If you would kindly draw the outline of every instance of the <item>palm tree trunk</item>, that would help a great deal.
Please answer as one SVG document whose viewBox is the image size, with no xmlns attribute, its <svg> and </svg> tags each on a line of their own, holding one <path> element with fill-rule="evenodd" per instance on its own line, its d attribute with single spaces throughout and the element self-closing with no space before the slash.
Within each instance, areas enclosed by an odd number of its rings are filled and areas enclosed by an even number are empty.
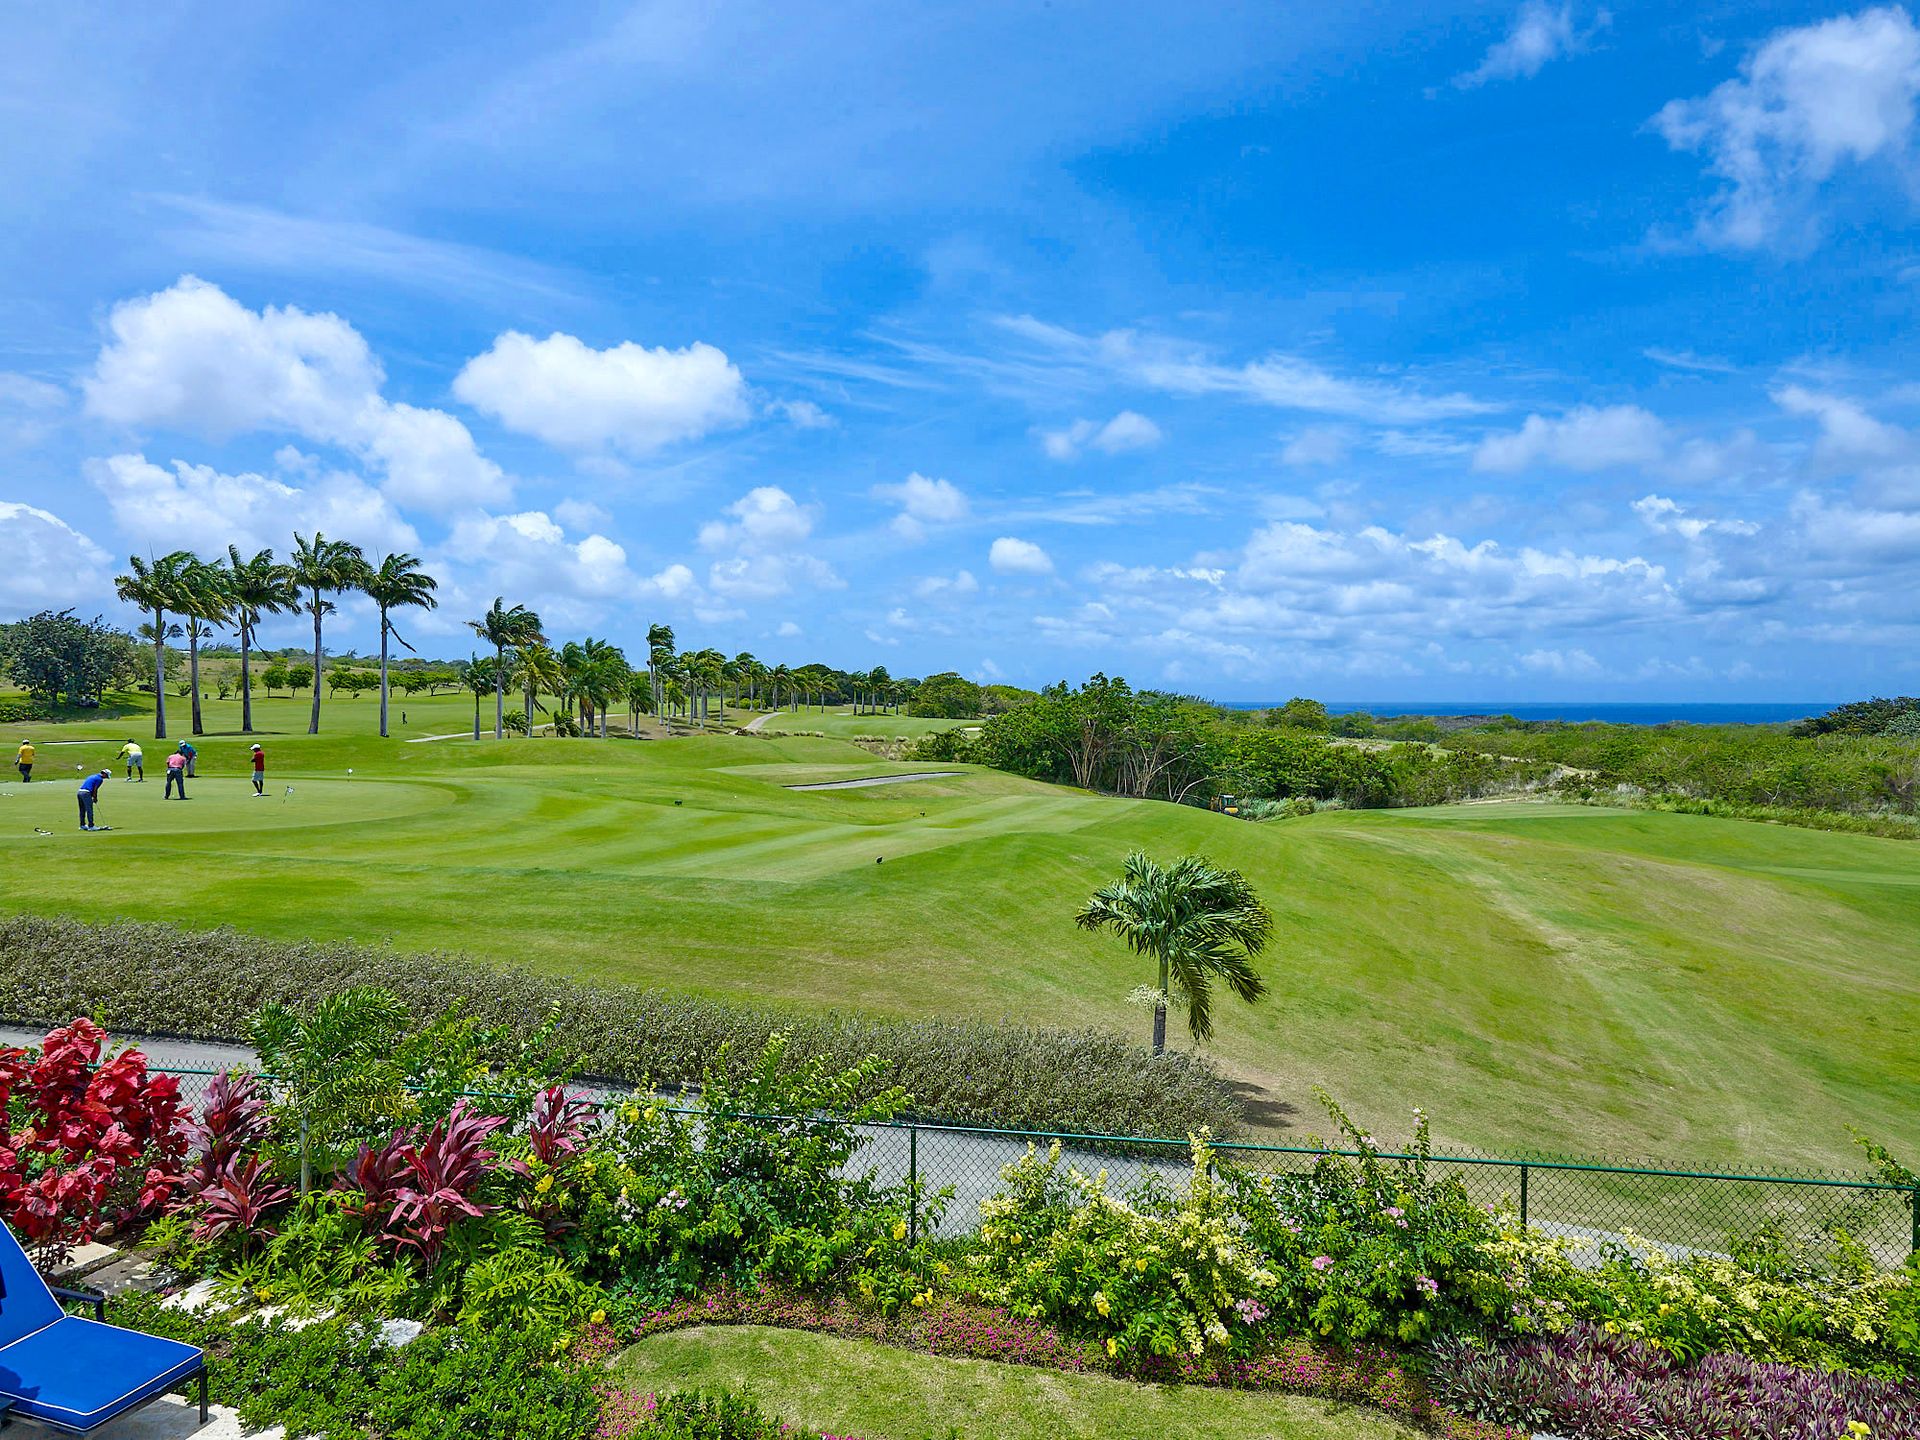
<svg viewBox="0 0 1920 1440">
<path fill-rule="evenodd" d="M 249 658 L 250 651 L 251 626 L 243 622 L 240 626 L 242 713 L 242 733 L 252 733 L 251 716 Z"/>
<path fill-rule="evenodd" d="M 502 739 L 504 734 L 504 646 L 496 646 L 496 721 L 495 736 L 496 740 Z"/>
<path fill-rule="evenodd" d="M 388 634 L 386 611 L 383 607 L 380 611 L 380 704 L 379 733 L 382 738 L 389 737 Z"/>
<path fill-rule="evenodd" d="M 199 621 L 190 619 L 188 632 L 191 711 L 191 733 L 196 736 L 204 734 L 198 666 Z"/>
<path fill-rule="evenodd" d="M 155 739 L 167 739 L 165 708 L 164 655 L 165 611 L 157 608 L 154 612 L 155 639 L 154 649 L 156 706 L 156 720 Z"/>
<path fill-rule="evenodd" d="M 473 730 L 473 740 L 478 741 L 481 737 L 481 715 L 480 692 L 475 689 L 474 696 L 475 706 Z"/>
<path fill-rule="evenodd" d="M 1167 1021 L 1167 1010 L 1166 997 L 1169 980 L 1169 965 L 1164 955 L 1160 962 L 1160 973 L 1159 996 L 1155 1006 L 1153 1033 L 1152 1053 L 1157 1056 L 1164 1053 Z"/>
<path fill-rule="evenodd" d="M 318 735 L 321 704 L 322 672 L 322 637 L 323 617 L 319 590 L 316 586 L 313 591 L 314 645 L 313 655 L 312 698 L 309 733 Z"/>
</svg>

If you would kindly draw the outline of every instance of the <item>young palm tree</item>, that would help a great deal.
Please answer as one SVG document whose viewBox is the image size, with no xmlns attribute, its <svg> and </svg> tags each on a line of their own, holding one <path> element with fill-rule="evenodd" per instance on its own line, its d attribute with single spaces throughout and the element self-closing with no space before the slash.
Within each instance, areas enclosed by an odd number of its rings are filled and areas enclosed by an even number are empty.
<svg viewBox="0 0 1920 1440">
<path fill-rule="evenodd" d="M 271 549 L 263 549 L 250 560 L 243 559 L 236 546 L 228 545 L 227 585 L 240 641 L 240 684 L 242 703 L 242 733 L 251 733 L 250 654 L 258 623 L 266 614 L 290 612 L 298 608 L 298 595 L 287 568 L 275 563 Z"/>
<path fill-rule="evenodd" d="M 318 530 L 310 541 L 295 533 L 295 549 L 288 568 L 297 587 L 307 596 L 302 606 L 313 617 L 313 687 L 309 734 L 319 734 L 323 664 L 323 619 L 336 608 L 327 596 L 362 587 L 369 571 L 361 548 L 348 542 L 327 540 Z"/>
<path fill-rule="evenodd" d="M 389 699 L 389 635 L 411 651 L 413 647 L 400 636 L 389 617 L 393 609 L 407 607 L 437 609 L 436 580 L 421 569 L 419 560 L 409 553 L 388 554 L 378 567 L 365 576 L 361 587 L 377 607 L 380 621 L 380 711 L 379 730 L 382 738 L 388 737 Z"/>
<path fill-rule="evenodd" d="M 1097 890 L 1076 917 L 1077 924 L 1088 930 L 1110 929 L 1137 953 L 1157 961 L 1158 975 L 1153 1032 L 1153 1054 L 1164 1053 L 1169 994 L 1186 1001 L 1190 1031 L 1196 1039 L 1212 1038 L 1212 983 L 1218 979 L 1249 1004 L 1264 994 L 1267 988 L 1250 964 L 1269 939 L 1273 918 L 1243 874 L 1188 855 L 1164 867 L 1139 851 L 1127 856 L 1121 878 Z"/>
<path fill-rule="evenodd" d="M 214 633 L 217 626 L 227 618 L 231 605 L 227 573 L 222 566 L 201 561 L 197 556 L 191 556 L 179 575 L 180 594 L 177 605 L 184 620 L 189 652 L 189 692 L 192 735 L 204 735 L 199 665 L 200 644 Z"/>
<path fill-rule="evenodd" d="M 475 706 L 473 728 L 473 740 L 478 741 L 481 736 L 481 697 L 495 689 L 495 662 L 493 658 L 479 659 L 470 654 L 469 660 L 460 670 L 461 684 L 473 693 Z"/>
<path fill-rule="evenodd" d="M 165 648 L 170 629 L 167 614 L 181 609 L 181 575 L 194 558 L 188 551 L 175 551 L 156 560 L 144 561 L 138 556 L 130 556 L 130 572 L 114 579 L 117 598 L 152 614 L 151 638 L 154 649 L 156 709 L 155 739 L 167 739 L 165 708 Z"/>
<path fill-rule="evenodd" d="M 469 628 L 493 646 L 495 651 L 493 677 L 496 699 L 495 739 L 502 739 L 504 734 L 504 698 L 507 674 L 506 649 L 545 641 L 539 616 L 521 605 L 506 608 L 503 597 L 497 597 L 487 613 L 479 620 L 467 622 Z"/>
</svg>

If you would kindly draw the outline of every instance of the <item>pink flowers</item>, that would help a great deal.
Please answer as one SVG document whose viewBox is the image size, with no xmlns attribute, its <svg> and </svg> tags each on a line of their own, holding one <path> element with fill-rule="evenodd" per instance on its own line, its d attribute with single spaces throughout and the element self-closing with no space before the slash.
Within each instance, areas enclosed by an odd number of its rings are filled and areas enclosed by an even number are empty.
<svg viewBox="0 0 1920 1440">
<path fill-rule="evenodd" d="M 1310 1264 L 1315 1271 L 1324 1271 L 1329 1268 L 1335 1263 L 1331 1256 L 1324 1254 L 1316 1256 Z"/>
<path fill-rule="evenodd" d="M 1424 1274 L 1416 1278 L 1415 1284 L 1422 1294 L 1429 1298 L 1436 1297 L 1440 1289 L 1438 1282 Z"/>
</svg>

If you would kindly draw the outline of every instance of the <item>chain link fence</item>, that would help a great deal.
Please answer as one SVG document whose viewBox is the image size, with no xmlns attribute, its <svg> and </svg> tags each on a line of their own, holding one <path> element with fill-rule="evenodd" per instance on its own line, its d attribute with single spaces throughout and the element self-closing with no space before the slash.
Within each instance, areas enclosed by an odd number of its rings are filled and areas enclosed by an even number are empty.
<svg viewBox="0 0 1920 1440">
<path fill-rule="evenodd" d="M 1431 1177 L 1456 1179 L 1476 1203 L 1509 1210 L 1542 1233 L 1598 1244 L 1629 1237 L 1676 1255 L 1725 1252 L 1734 1239 L 1772 1228 L 1793 1243 L 1808 1243 L 1844 1230 L 1886 1269 L 1898 1268 L 1920 1249 L 1920 1191 L 1878 1180 L 1807 1172 L 1738 1173 L 1641 1166 L 1559 1158 L 1436 1153 L 1427 1157 Z M 951 1238 L 975 1228 L 981 1203 L 1001 1190 L 1001 1171 L 1033 1147 L 1042 1153 L 1059 1142 L 1063 1161 L 1090 1175 L 1105 1170 L 1110 1193 L 1121 1196 L 1152 1177 L 1177 1190 L 1192 1167 L 1187 1141 L 998 1130 L 903 1121 L 854 1124 L 861 1145 L 847 1169 L 914 1190 L 914 1230 Z M 1215 1163 L 1275 1175 L 1307 1172 L 1324 1156 L 1358 1158 L 1358 1150 L 1216 1141 Z M 156 1068 L 179 1079 L 182 1097 L 197 1108 L 217 1070 Z M 617 1087 L 580 1084 L 568 1088 L 605 1105 L 630 1098 Z M 1387 1161 L 1412 1161 L 1411 1155 L 1380 1151 Z M 673 1106 L 675 1113 L 698 1113 L 691 1107 Z"/>
</svg>

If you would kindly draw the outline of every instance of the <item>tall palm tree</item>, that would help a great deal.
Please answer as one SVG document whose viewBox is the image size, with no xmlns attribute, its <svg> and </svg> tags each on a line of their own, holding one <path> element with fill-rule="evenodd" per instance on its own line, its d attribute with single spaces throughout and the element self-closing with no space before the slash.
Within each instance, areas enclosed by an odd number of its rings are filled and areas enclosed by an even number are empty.
<svg viewBox="0 0 1920 1440">
<path fill-rule="evenodd" d="M 598 713 L 599 734 L 601 739 L 608 739 L 608 717 L 611 704 L 623 693 L 630 668 L 623 651 L 611 642 L 589 638 L 583 644 L 588 659 L 582 682 L 585 697 Z"/>
<path fill-rule="evenodd" d="M 1250 963 L 1263 949 L 1271 933 L 1272 916 L 1241 873 L 1215 865 L 1203 857 L 1185 856 L 1165 867 L 1137 850 L 1126 857 L 1121 878 L 1098 889 L 1075 918 L 1085 930 L 1111 929 L 1137 953 L 1157 961 L 1159 983 L 1154 998 L 1153 1054 L 1164 1053 L 1169 995 L 1185 1000 L 1191 1032 L 1196 1039 L 1212 1038 L 1212 984 L 1218 980 L 1249 1004 L 1265 993 L 1267 987 Z"/>
<path fill-rule="evenodd" d="M 291 612 L 298 608 L 298 593 L 287 567 L 275 563 L 271 549 L 263 549 L 250 559 L 243 559 L 236 546 L 228 545 L 227 587 L 240 642 L 240 683 L 242 703 L 242 733 L 251 733 L 250 653 L 258 624 L 265 615 Z"/>
<path fill-rule="evenodd" d="M 780 707 L 780 696 L 784 687 L 791 693 L 791 671 L 785 663 L 774 665 L 767 673 L 769 687 L 770 709 L 777 712 Z"/>
<path fill-rule="evenodd" d="M 189 652 L 189 693 L 191 716 L 191 733 L 196 736 L 204 734 L 201 691 L 198 665 L 200 644 L 214 633 L 217 626 L 227 618 L 231 605 L 226 572 L 220 565 L 205 562 L 191 555 L 180 572 L 177 607 L 182 615 Z"/>
<path fill-rule="evenodd" d="M 568 677 L 560 656 L 545 643 L 531 642 L 516 647 L 511 680 L 523 693 L 525 709 L 524 713 L 529 735 L 533 733 L 533 716 L 539 696 L 545 693 L 559 697 L 565 692 Z"/>
<path fill-rule="evenodd" d="M 317 530 L 310 541 L 295 532 L 295 547 L 289 566 L 295 585 L 307 596 L 302 606 L 313 618 L 313 667 L 314 677 L 309 734 L 319 734 L 323 664 L 323 617 L 337 608 L 327 596 L 362 587 L 369 571 L 361 548 L 348 542 L 327 539 Z"/>
<path fill-rule="evenodd" d="M 169 633 L 168 613 L 180 611 L 182 573 L 194 559 L 188 551 L 174 551 L 156 560 L 144 561 L 139 556 L 129 556 L 130 572 L 115 578 L 115 587 L 117 598 L 152 614 L 151 637 L 154 649 L 156 712 L 155 739 L 167 739 L 165 708 L 165 648 Z"/>
<path fill-rule="evenodd" d="M 649 653 L 648 670 L 655 717 L 664 724 L 661 675 L 665 662 L 671 659 L 675 652 L 676 637 L 671 626 L 650 624 L 647 634 Z"/>
<path fill-rule="evenodd" d="M 507 672 L 505 655 L 508 648 L 545 641 L 539 615 L 523 606 L 505 607 L 503 597 L 498 596 L 482 619 L 467 622 L 469 628 L 495 648 L 493 676 L 496 696 L 496 716 L 495 739 L 504 736 L 504 700 Z"/>
<path fill-rule="evenodd" d="M 730 665 L 736 686 L 736 702 L 751 705 L 755 697 L 755 687 L 759 662 L 751 653 L 742 652 L 735 656 Z"/>
<path fill-rule="evenodd" d="M 413 647 L 401 637 L 391 621 L 391 610 L 405 607 L 437 609 L 437 581 L 421 569 L 419 558 L 405 553 L 387 554 L 378 567 L 364 575 L 361 587 L 378 609 L 380 624 L 380 714 L 379 727 L 382 738 L 388 737 L 389 699 L 389 635 L 411 651 Z"/>
</svg>

